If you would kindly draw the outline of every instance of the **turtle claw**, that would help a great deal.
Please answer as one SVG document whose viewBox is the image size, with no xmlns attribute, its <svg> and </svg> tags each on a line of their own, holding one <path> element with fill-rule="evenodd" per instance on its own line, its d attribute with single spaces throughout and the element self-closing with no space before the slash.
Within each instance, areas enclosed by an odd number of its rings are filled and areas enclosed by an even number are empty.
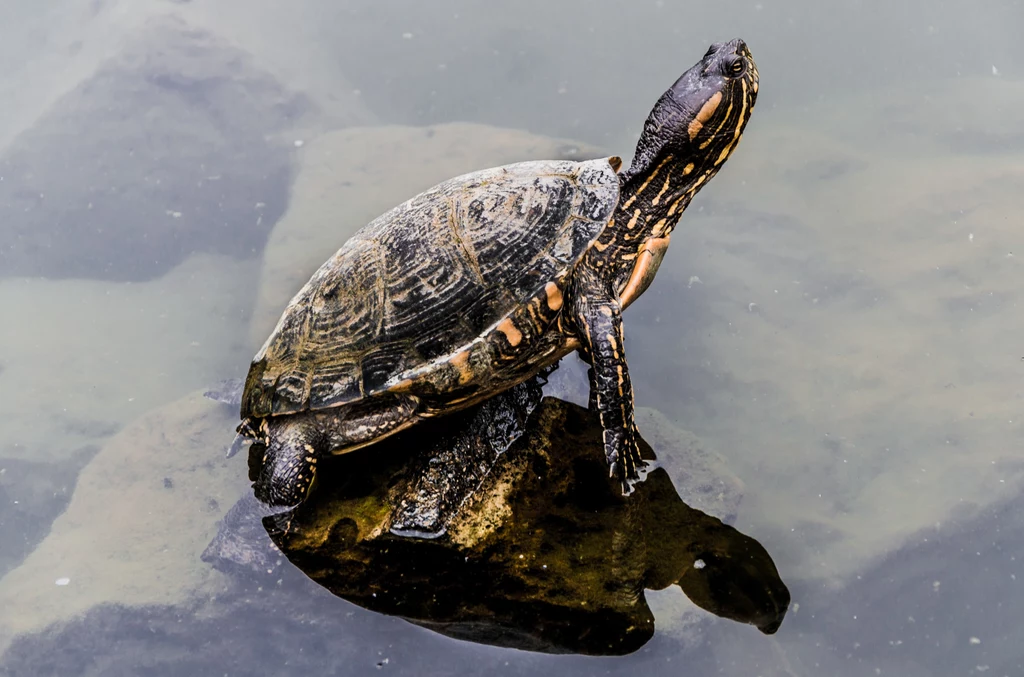
<svg viewBox="0 0 1024 677">
<path fill-rule="evenodd" d="M 632 485 L 640 481 L 646 464 L 641 458 L 637 441 L 638 432 L 634 429 L 630 431 L 621 430 L 605 431 L 605 450 L 609 471 L 609 478 L 618 480 L 621 485 L 624 495 L 632 494 Z"/>
<path fill-rule="evenodd" d="M 656 468 L 660 466 L 655 462 L 641 460 L 638 466 L 635 467 L 631 477 L 620 477 L 623 496 L 631 495 L 635 490 L 636 486 L 645 480 L 647 475 Z"/>
</svg>

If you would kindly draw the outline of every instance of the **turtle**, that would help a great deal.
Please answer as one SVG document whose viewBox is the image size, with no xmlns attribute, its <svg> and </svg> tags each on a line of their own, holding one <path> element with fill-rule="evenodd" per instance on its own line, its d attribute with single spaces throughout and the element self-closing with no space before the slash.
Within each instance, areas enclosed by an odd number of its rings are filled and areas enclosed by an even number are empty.
<svg viewBox="0 0 1024 677">
<path fill-rule="evenodd" d="M 751 53 L 743 39 L 715 44 L 658 99 L 645 122 L 631 163 L 625 170 L 618 155 L 590 160 L 537 160 L 480 170 L 441 182 L 371 221 L 342 245 L 294 296 L 249 367 L 241 397 L 239 435 L 264 448 L 254 488 L 258 500 L 273 506 L 297 505 L 314 487 L 317 463 L 326 456 L 358 450 L 427 419 L 463 410 L 524 382 L 575 350 L 589 366 L 591 404 L 599 413 L 609 473 L 628 495 L 641 467 L 631 385 L 624 347 L 622 313 L 651 283 L 665 255 L 673 229 L 696 193 L 712 179 L 737 147 L 757 98 L 759 75 Z"/>
</svg>

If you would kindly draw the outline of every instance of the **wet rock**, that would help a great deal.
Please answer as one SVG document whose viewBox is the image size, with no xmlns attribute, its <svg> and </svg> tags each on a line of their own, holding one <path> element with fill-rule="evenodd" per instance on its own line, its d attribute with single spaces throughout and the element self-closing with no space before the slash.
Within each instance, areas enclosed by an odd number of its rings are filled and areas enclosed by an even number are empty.
<svg viewBox="0 0 1024 677">
<path fill-rule="evenodd" d="M 213 35 L 168 17 L 150 21 L 118 55 L 102 64 L 94 75 L 57 100 L 35 125 L 21 133 L 0 157 L 0 270 L 4 276 L 77 277 L 110 280 L 148 280 L 163 274 L 194 252 L 222 253 L 236 257 L 253 257 L 262 249 L 269 231 L 286 207 L 290 170 L 290 145 L 273 137 L 298 121 L 308 107 L 303 99 L 254 66 L 247 55 Z"/>
<path fill-rule="evenodd" d="M 543 377 L 536 377 L 467 411 L 455 415 L 438 425 L 423 424 L 410 445 L 418 449 L 402 473 L 406 479 L 391 497 L 394 506 L 390 529 L 393 533 L 424 538 L 436 538 L 445 534 L 451 521 L 492 470 L 498 457 L 525 432 L 528 418 L 541 401 Z M 276 576 L 283 560 L 280 550 L 270 541 L 262 524 L 262 518 L 282 511 L 262 504 L 248 491 L 222 520 L 217 535 L 202 554 L 202 559 L 220 570 L 240 577 L 261 579 Z M 204 393 L 205 397 L 236 408 L 240 405 L 243 382 L 239 379 L 229 379 L 214 385 Z M 253 446 L 249 453 L 250 479 L 254 482 L 262 462 L 260 447 Z M 246 446 L 243 438 L 236 438 L 237 445 L 232 445 L 231 455 Z"/>
<path fill-rule="evenodd" d="M 278 549 L 299 569 L 338 596 L 372 610 L 401 617 L 445 635 L 475 642 L 552 653 L 621 654 L 635 651 L 653 636 L 655 619 L 642 591 L 678 584 L 695 604 L 722 616 L 758 625 L 764 632 L 774 632 L 787 608 L 789 596 L 769 556 L 759 544 L 721 521 L 683 503 L 664 469 L 655 466 L 630 497 L 623 497 L 615 481 L 608 479 L 597 415 L 575 405 L 547 397 L 507 451 L 495 451 L 489 440 L 506 436 L 487 429 L 496 417 L 489 411 L 449 417 L 373 446 L 373 454 L 356 452 L 323 463 L 316 493 L 297 509 L 273 515 L 250 513 L 246 523 L 228 520 L 203 557 L 226 570 L 255 561 L 250 576 L 277 554 L 251 526 L 261 521 Z M 708 616 L 692 605 L 661 602 L 662 622 L 684 647 L 698 646 Z M 420 539 L 395 534 L 417 533 L 439 513 L 431 494 L 453 494 L 462 500 L 440 504 L 448 528 Z M 527 391 L 499 396 L 510 409 L 531 405 L 537 395 Z M 449 484 L 467 466 L 473 467 L 469 484 Z M 692 449 L 685 447 L 663 449 L 682 457 Z M 652 449 L 643 443 L 644 458 L 653 459 Z M 671 433 L 662 430 L 660 441 L 672 440 Z M 699 454 L 696 473 L 703 475 Z"/>
<path fill-rule="evenodd" d="M 211 400 L 225 404 L 232 407 L 239 407 L 241 403 L 241 396 L 244 389 L 244 379 L 238 378 L 233 378 L 220 381 L 213 385 L 203 392 L 204 396 Z"/>
<path fill-rule="evenodd" d="M 681 429 L 657 409 L 638 407 L 636 411 L 636 420 L 641 433 L 658 455 L 659 461 L 669 474 L 681 498 L 691 507 L 721 520 L 728 525 L 736 520 L 745 492 L 745 484 L 729 467 L 723 458 L 706 443 L 689 431 Z"/>
<path fill-rule="evenodd" d="M 444 536 L 453 520 L 468 507 L 464 507 L 490 475 L 499 457 L 527 431 L 529 418 L 541 401 L 542 388 L 538 377 L 517 386 L 479 405 L 465 415 L 441 425 L 443 431 L 427 449 L 411 462 L 406 473 L 408 480 L 393 493 L 392 503 L 395 507 L 389 530 L 399 535 L 435 538 Z M 429 427 L 424 433 L 431 439 Z"/>
</svg>

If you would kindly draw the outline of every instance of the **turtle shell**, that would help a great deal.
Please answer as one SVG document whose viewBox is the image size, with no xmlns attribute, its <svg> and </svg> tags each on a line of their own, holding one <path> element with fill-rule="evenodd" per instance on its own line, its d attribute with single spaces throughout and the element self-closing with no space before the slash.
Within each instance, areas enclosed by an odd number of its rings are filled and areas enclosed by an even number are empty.
<svg viewBox="0 0 1024 677">
<path fill-rule="evenodd" d="M 466 355 L 465 349 L 492 334 L 534 298 L 563 291 L 573 270 L 610 221 L 619 200 L 618 157 L 587 161 L 541 161 L 517 163 L 464 175 L 439 184 L 375 219 L 350 239 L 313 276 L 289 303 L 276 327 L 254 359 L 244 386 L 241 417 L 263 417 L 345 405 L 385 392 L 401 382 L 414 385 Z M 469 380 L 484 375 L 478 370 Z"/>
</svg>

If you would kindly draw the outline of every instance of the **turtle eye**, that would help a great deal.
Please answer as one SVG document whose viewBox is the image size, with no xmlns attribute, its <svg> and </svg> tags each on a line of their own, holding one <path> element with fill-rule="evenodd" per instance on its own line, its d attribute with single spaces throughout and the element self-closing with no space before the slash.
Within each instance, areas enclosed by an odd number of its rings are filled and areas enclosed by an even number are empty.
<svg viewBox="0 0 1024 677">
<path fill-rule="evenodd" d="M 746 60 L 742 57 L 738 55 L 735 55 L 726 66 L 726 70 L 729 76 L 734 77 L 738 77 L 744 74 L 746 70 Z"/>
</svg>

